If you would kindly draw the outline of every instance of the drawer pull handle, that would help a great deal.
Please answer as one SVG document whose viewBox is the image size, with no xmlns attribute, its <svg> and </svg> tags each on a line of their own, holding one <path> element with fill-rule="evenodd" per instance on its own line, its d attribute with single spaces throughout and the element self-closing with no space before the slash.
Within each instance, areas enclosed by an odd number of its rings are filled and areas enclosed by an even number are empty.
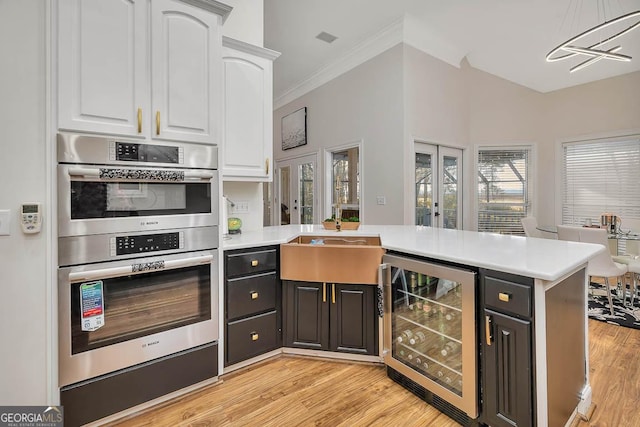
<svg viewBox="0 0 640 427">
<path fill-rule="evenodd" d="M 322 287 L 323 293 L 323 303 L 326 302 L 326 283 L 323 283 L 323 289 Z"/>
<path fill-rule="evenodd" d="M 251 333 L 251 340 L 253 341 L 257 341 L 259 338 L 259 334 L 255 332 Z"/>
<path fill-rule="evenodd" d="M 510 300 L 510 294 L 506 293 L 504 293 L 500 292 L 498 296 L 500 301 L 507 302 L 511 301 Z"/>
<path fill-rule="evenodd" d="M 258 299 L 259 295 L 259 293 L 255 291 L 252 291 L 251 294 L 251 299 L 254 300 Z"/>
<path fill-rule="evenodd" d="M 258 266 L 259 263 L 258 260 L 252 260 L 251 262 L 251 266 L 254 267 Z"/>
</svg>

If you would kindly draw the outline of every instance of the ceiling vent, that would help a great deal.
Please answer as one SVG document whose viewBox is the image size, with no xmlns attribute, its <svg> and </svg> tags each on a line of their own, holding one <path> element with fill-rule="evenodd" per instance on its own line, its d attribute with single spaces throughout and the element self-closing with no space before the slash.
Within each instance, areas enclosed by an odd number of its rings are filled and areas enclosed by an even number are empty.
<svg viewBox="0 0 640 427">
<path fill-rule="evenodd" d="M 327 43 L 331 43 L 337 39 L 337 37 L 333 35 L 323 31 L 316 36 L 316 38 L 323 41 Z"/>
</svg>

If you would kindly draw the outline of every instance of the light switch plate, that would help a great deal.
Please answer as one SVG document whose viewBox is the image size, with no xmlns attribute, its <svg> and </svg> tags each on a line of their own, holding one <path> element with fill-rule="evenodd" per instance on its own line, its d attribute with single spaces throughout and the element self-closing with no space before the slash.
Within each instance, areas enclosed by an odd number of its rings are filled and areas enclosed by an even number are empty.
<svg viewBox="0 0 640 427">
<path fill-rule="evenodd" d="M 377 205 L 386 205 L 386 197 L 384 196 L 378 196 L 376 197 L 377 203 Z"/>
<path fill-rule="evenodd" d="M 233 214 L 244 213 L 249 213 L 249 202 L 247 201 L 236 201 L 231 209 L 231 213 Z"/>
<path fill-rule="evenodd" d="M 0 210 L 0 236 L 5 235 L 10 235 L 11 225 L 11 211 L 9 210 Z"/>
</svg>

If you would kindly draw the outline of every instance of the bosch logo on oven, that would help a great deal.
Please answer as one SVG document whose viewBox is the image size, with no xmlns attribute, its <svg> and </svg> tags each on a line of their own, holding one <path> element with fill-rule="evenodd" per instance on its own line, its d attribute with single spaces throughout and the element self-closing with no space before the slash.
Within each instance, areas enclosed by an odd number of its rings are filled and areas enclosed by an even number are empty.
<svg viewBox="0 0 640 427">
<path fill-rule="evenodd" d="M 155 345 L 158 344 L 159 344 L 159 340 L 155 340 L 157 341 L 153 341 L 146 343 L 142 344 L 142 348 L 150 347 Z"/>
</svg>

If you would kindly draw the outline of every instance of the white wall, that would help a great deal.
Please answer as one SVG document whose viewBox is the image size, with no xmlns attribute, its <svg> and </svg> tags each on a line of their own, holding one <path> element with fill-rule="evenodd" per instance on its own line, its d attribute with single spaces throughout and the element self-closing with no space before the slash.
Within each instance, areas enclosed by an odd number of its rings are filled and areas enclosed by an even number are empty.
<svg viewBox="0 0 640 427">
<path fill-rule="evenodd" d="M 415 153 L 414 148 L 414 141 L 418 141 L 466 149 L 468 144 L 468 123 L 469 119 L 467 87 L 464 70 L 450 65 L 408 45 L 404 45 L 404 84 L 403 88 L 405 111 L 405 133 L 403 137 L 405 158 L 404 165 L 404 177 L 406 192 L 404 204 L 404 223 L 414 223 L 414 197 L 412 193 L 415 181 L 414 164 Z M 463 222 L 466 223 L 466 216 L 463 214 Z M 465 150 L 466 157 L 470 150 Z M 464 178 L 468 175 L 465 170 Z"/>
<path fill-rule="evenodd" d="M 308 108 L 308 145 L 294 150 L 296 155 L 319 151 L 330 146 L 363 139 L 365 148 L 364 176 L 364 222 L 382 224 L 411 223 L 411 162 L 414 139 L 464 148 L 465 184 L 463 212 L 465 229 L 476 229 L 474 153 L 478 146 L 533 145 L 535 154 L 534 189 L 534 213 L 542 224 L 559 224 L 560 199 L 556 196 L 560 190 L 558 149 L 562 141 L 640 133 L 640 72 L 633 73 L 544 94 L 470 67 L 466 61 L 456 68 L 408 45 L 398 45 L 343 75 L 286 105 L 274 113 L 274 153 L 276 160 L 292 154 L 280 150 L 280 121 L 283 116 L 304 106 Z M 388 206 L 375 206 L 375 195 L 386 195 Z"/>
<path fill-rule="evenodd" d="M 467 74 L 470 108 L 469 132 L 471 145 L 489 145 L 534 144 L 536 157 L 534 213 L 540 224 L 557 224 L 561 222 L 559 193 L 561 189 L 559 148 L 562 141 L 622 135 L 640 131 L 640 72 L 628 74 L 543 94 L 470 67 Z"/>
<path fill-rule="evenodd" d="M 48 193 L 48 162 L 45 131 L 46 126 L 45 47 L 46 38 L 45 1 L 0 1 L 0 209 L 11 209 L 11 236 L 0 236 L 0 405 L 43 405 L 49 403 L 48 394 L 50 333 L 48 320 L 51 312 L 46 300 L 51 288 L 47 250 L 49 242 L 48 235 L 54 225 L 44 221 L 42 233 L 27 236 L 20 231 L 18 211 L 22 202 L 46 202 Z M 50 205 L 44 204 L 45 211 L 52 209 Z"/>
<path fill-rule="evenodd" d="M 233 9 L 227 18 L 223 26 L 223 35 L 229 37 L 262 47 L 264 38 L 263 9 L 263 0 L 222 0 L 223 3 L 233 7 Z"/>
<path fill-rule="evenodd" d="M 241 218 L 242 224 L 241 231 L 260 230 L 263 226 L 263 198 L 262 183 L 250 182 L 231 182 L 225 181 L 223 184 L 223 194 L 235 203 L 244 202 L 248 203 L 249 209 L 249 213 L 235 213 L 229 208 L 228 216 Z"/>
<path fill-rule="evenodd" d="M 277 161 L 287 157 L 315 153 L 324 149 L 359 141 L 363 143 L 361 173 L 362 191 L 361 195 L 362 211 L 362 222 L 372 224 L 401 224 L 403 220 L 402 150 L 397 150 L 402 142 L 403 113 L 402 96 L 402 72 L 403 50 L 401 44 L 381 54 L 279 109 L 274 112 L 274 157 Z M 281 120 L 283 116 L 307 106 L 307 145 L 286 151 L 281 150 Z M 376 205 L 376 196 L 386 196 L 386 205 Z M 323 170 L 322 154 L 319 167 Z M 326 216 L 324 212 L 318 218 Z M 322 172 L 319 179 L 323 181 Z"/>
<path fill-rule="evenodd" d="M 564 141 L 640 134 L 640 71 L 620 76 L 556 91 L 545 95 L 542 122 L 547 123 L 545 140 L 546 158 L 555 160 L 555 165 L 562 161 L 560 147 Z M 561 223 L 561 200 L 557 197 L 552 201 L 552 194 L 546 193 L 539 203 L 554 207 L 555 218 L 550 218 L 549 223 Z M 560 190 L 560 179 L 557 166 L 555 184 L 558 191 Z M 550 175 L 554 172 L 549 170 Z"/>
<path fill-rule="evenodd" d="M 549 191 L 554 189 L 553 170 L 553 153 L 545 145 L 545 130 L 548 125 L 543 121 L 544 103 L 545 95 L 477 69 L 466 67 L 465 74 L 469 99 L 469 146 L 474 151 L 480 146 L 506 146 L 533 145 L 535 158 L 533 213 L 541 224 L 553 224 L 553 206 L 544 202 Z M 470 229 L 477 229 L 476 185 L 473 164 L 466 171 L 471 179 L 466 182 L 469 196 L 466 201 L 470 214 L 466 217 L 471 221 L 466 223 Z"/>
</svg>

